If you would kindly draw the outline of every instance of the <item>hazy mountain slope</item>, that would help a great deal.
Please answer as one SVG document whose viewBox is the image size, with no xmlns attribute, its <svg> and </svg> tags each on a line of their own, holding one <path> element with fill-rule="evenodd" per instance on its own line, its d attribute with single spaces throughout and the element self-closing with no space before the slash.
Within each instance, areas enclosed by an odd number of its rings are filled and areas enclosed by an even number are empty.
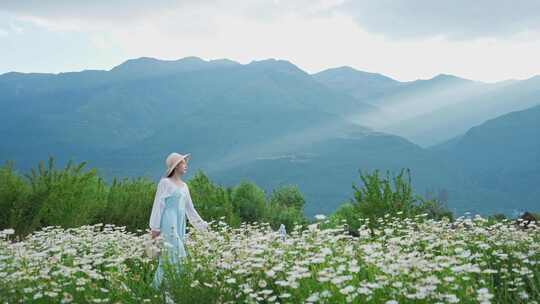
<svg viewBox="0 0 540 304">
<path fill-rule="evenodd" d="M 389 170 L 393 173 L 399 172 L 403 168 L 410 168 L 415 192 L 424 195 L 428 189 L 434 191 L 445 189 L 452 193 L 459 190 L 459 186 L 465 184 L 461 177 L 455 174 L 445 161 L 402 138 L 392 135 L 373 132 L 359 132 L 348 136 L 324 140 L 299 150 L 287 153 L 270 155 L 252 162 L 239 165 L 232 169 L 218 172 L 209 171 L 210 176 L 225 184 L 233 184 L 247 177 L 265 187 L 268 191 L 280 185 L 289 184 L 297 184 L 305 195 L 308 202 L 306 209 L 307 215 L 313 215 L 317 213 L 330 213 L 342 203 L 353 197 L 352 183 L 360 185 L 359 170 L 367 172 L 377 169 L 383 172 Z M 455 211 L 463 211 L 464 206 L 452 205 Z"/>
<path fill-rule="evenodd" d="M 453 143 L 432 148 L 448 160 L 457 168 L 466 173 L 476 187 L 499 193 L 502 197 L 483 202 L 483 204 L 508 212 L 520 209 L 537 209 L 540 201 L 540 191 L 538 187 L 540 180 L 540 105 L 531 108 L 506 114 L 488 121 L 469 130 L 459 138 L 455 139 Z"/>
<path fill-rule="evenodd" d="M 537 76 L 527 80 L 488 85 L 481 94 L 465 95 L 461 98 L 457 99 L 459 102 L 448 105 L 427 113 L 422 114 L 407 120 L 381 128 L 382 130 L 403 136 L 421 145 L 426 146 L 436 144 L 462 133 L 475 125 L 481 124 L 485 121 L 513 111 L 522 110 L 540 103 L 540 77 Z"/>
<path fill-rule="evenodd" d="M 161 142 L 173 142 L 170 138 L 177 138 L 174 149 L 201 147 L 205 151 L 228 151 L 232 142 L 250 146 L 259 141 L 268 141 L 274 136 L 331 122 L 341 124 L 345 113 L 373 108 L 357 101 L 345 94 L 338 93 L 320 84 L 309 75 L 287 61 L 267 60 L 243 65 L 222 61 L 205 62 L 194 57 L 172 62 L 164 62 L 146 58 L 129 61 L 107 72 L 90 71 L 53 75 L 16 74 L 12 73 L 0 76 L 0 118 L 7 122 L 0 126 L 0 134 L 5 144 L 0 151 L 0 159 L 13 159 L 29 166 L 50 154 L 63 158 L 95 160 L 97 154 L 101 160 L 123 149 L 132 153 L 153 153 L 157 148 L 160 159 L 167 149 L 153 146 Z"/>
<path fill-rule="evenodd" d="M 472 81 L 449 75 L 441 74 L 431 79 L 408 82 L 398 82 L 382 75 L 362 72 L 345 67 L 335 69 L 331 69 L 312 75 L 319 81 L 336 90 L 344 92 L 366 103 L 377 105 L 375 111 L 368 113 L 364 112 L 359 114 L 351 113 L 351 120 L 374 129 L 404 137 L 422 146 L 434 145 L 448 140 L 489 119 L 517 110 L 522 110 L 540 103 L 540 76 L 520 81 L 507 81 L 491 84 Z"/>
<path fill-rule="evenodd" d="M 509 191 L 524 191 L 535 188 L 540 181 L 540 105 L 525 110 L 513 112 L 488 121 L 478 126 L 472 128 L 452 147 L 448 150 L 447 155 L 473 174 L 482 185 Z"/>
</svg>

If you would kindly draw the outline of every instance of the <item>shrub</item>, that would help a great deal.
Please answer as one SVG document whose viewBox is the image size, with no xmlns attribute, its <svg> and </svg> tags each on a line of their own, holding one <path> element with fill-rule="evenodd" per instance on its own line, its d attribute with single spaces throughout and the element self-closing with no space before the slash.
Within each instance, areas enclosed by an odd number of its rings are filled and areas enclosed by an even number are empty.
<svg viewBox="0 0 540 304">
<path fill-rule="evenodd" d="M 269 197 L 268 201 L 270 205 L 277 205 L 288 208 L 292 208 L 298 210 L 303 211 L 304 205 L 305 205 L 305 201 L 303 196 L 299 190 L 297 186 L 291 185 L 286 185 L 288 186 L 283 186 L 273 190 Z"/>
<path fill-rule="evenodd" d="M 381 176 L 378 170 L 365 174 L 360 171 L 360 177 L 363 183 L 363 187 L 358 187 L 353 184 L 354 194 L 354 199 L 350 201 L 354 208 L 347 207 L 340 211 L 341 217 L 346 219 L 349 227 L 353 228 L 359 225 L 357 221 L 350 215 L 344 216 L 343 212 L 353 212 L 357 218 L 361 218 L 368 219 L 368 225 L 370 230 L 379 225 L 379 221 L 386 216 L 397 218 L 412 218 L 417 215 L 427 213 L 427 217 L 438 219 L 446 216 L 451 218 L 451 212 L 449 211 L 436 200 L 425 200 L 421 197 L 413 193 L 410 174 L 409 170 L 402 169 L 396 176 L 391 177 L 388 171 L 385 177 Z"/>
<path fill-rule="evenodd" d="M 268 198 L 266 222 L 270 224 L 273 229 L 278 229 L 281 224 L 285 225 L 287 231 L 291 231 L 295 225 L 303 225 L 308 224 L 303 212 L 305 201 L 303 196 L 297 187 L 292 185 L 288 185 L 274 189 Z"/>
<path fill-rule="evenodd" d="M 96 220 L 102 223 L 114 223 L 115 225 L 126 226 L 127 230 L 134 231 L 137 229 L 146 229 L 148 226 L 149 216 L 153 203 L 156 187 L 155 183 L 150 180 L 144 178 L 130 179 L 125 179 L 121 181 L 113 179 L 112 183 L 107 192 L 106 204 Z"/>
<path fill-rule="evenodd" d="M 322 226 L 326 228 L 332 227 L 336 227 L 340 226 L 345 223 L 347 226 L 347 230 L 352 233 L 357 232 L 361 225 L 360 222 L 360 218 L 357 212 L 356 207 L 353 203 L 349 202 L 344 202 L 346 203 L 341 204 L 339 208 L 329 217 L 328 221 Z"/>
<path fill-rule="evenodd" d="M 14 166 L 9 162 L 0 168 L 0 229 L 14 228 L 19 236 L 23 236 L 42 227 L 49 226 L 73 227 L 97 223 L 104 223 L 125 226 L 128 231 L 144 230 L 148 228 L 148 222 L 157 186 L 153 181 L 143 178 L 137 178 L 120 180 L 114 179 L 109 186 L 97 174 L 95 169 L 85 170 L 86 163 L 74 164 L 70 161 L 63 169 L 56 168 L 54 158 L 50 157 L 46 165 L 42 160 L 38 166 L 22 177 L 13 170 Z M 206 221 L 221 220 L 233 227 L 239 227 L 241 222 L 258 222 L 269 221 L 276 227 L 283 223 L 290 229 L 296 223 L 306 223 L 303 213 L 304 199 L 296 187 L 288 186 L 277 189 L 271 193 L 267 204 L 264 191 L 251 182 L 243 182 L 235 187 L 224 187 L 215 184 L 200 170 L 188 183 L 193 201 L 197 210 Z"/>
<path fill-rule="evenodd" d="M 25 214 L 25 209 L 20 207 L 27 201 L 27 197 L 29 193 L 29 188 L 22 178 L 13 171 L 13 163 L 7 161 L 4 166 L 0 168 L 0 229 L 5 228 L 18 228 L 19 223 L 29 222 L 28 219 L 30 216 Z"/>
<path fill-rule="evenodd" d="M 234 227 L 238 227 L 240 223 L 240 218 L 234 211 L 232 200 L 232 189 L 219 186 L 213 183 L 202 171 L 198 171 L 192 179 L 188 181 L 191 196 L 198 212 L 204 220 L 222 220 Z"/>
<path fill-rule="evenodd" d="M 97 176 L 95 168 L 84 172 L 82 170 L 86 164 L 84 161 L 75 167 L 70 160 L 63 170 L 59 170 L 54 167 L 54 159 L 50 157 L 46 168 L 43 162 L 40 162 L 37 171 L 32 169 L 30 174 L 25 175 L 29 181 L 31 192 L 28 199 L 32 209 L 30 213 L 32 220 L 26 232 L 30 232 L 41 227 L 58 225 L 65 227 L 76 227 L 94 222 L 100 212 L 100 209 L 105 205 L 106 195 L 105 183 L 101 178 Z"/>
<path fill-rule="evenodd" d="M 232 194 L 234 210 L 239 215 L 241 222 L 256 222 L 261 220 L 265 214 L 265 192 L 252 182 L 243 181 L 239 185 L 235 187 Z"/>
<path fill-rule="evenodd" d="M 492 223 L 497 222 L 501 222 L 508 219 L 506 215 L 501 213 L 496 213 L 498 214 L 489 215 L 487 219 Z"/>
</svg>

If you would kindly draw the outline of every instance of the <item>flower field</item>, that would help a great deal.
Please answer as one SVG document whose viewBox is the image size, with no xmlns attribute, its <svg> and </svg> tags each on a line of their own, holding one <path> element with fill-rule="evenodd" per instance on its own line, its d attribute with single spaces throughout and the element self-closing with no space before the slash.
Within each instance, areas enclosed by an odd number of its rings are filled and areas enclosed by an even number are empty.
<svg viewBox="0 0 540 304">
<path fill-rule="evenodd" d="M 143 232 L 132 233 L 111 225 L 84 226 L 74 229 L 47 227 L 30 235 L 22 241 L 10 240 L 13 230 L 0 231 L 0 303 L 162 303 L 171 300 L 178 303 L 540 303 L 540 229 L 531 226 L 526 230 L 512 222 L 491 223 L 480 217 L 458 219 L 454 222 L 429 220 L 420 216 L 413 219 L 381 218 L 378 226 L 382 228 L 371 231 L 364 224 L 354 237 L 337 228 L 322 229 L 326 224 L 321 221 L 303 229 L 299 228 L 283 236 L 263 224 L 245 224 L 235 230 L 222 223 L 213 223 L 211 231 L 190 234 L 186 242 L 188 254 L 181 273 L 169 272 L 162 290 L 157 291 L 149 287 L 158 261 L 148 256 L 149 235 Z"/>
</svg>

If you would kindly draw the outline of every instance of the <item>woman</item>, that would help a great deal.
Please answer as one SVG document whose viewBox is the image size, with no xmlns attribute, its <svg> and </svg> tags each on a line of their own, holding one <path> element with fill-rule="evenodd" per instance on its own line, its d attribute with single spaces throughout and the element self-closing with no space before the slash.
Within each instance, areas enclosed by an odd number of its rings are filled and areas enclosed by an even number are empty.
<svg viewBox="0 0 540 304">
<path fill-rule="evenodd" d="M 164 271 L 163 267 L 164 259 L 164 252 L 170 265 L 178 265 L 180 259 L 186 256 L 185 248 L 183 243 L 186 229 L 186 215 L 192 225 L 199 230 L 206 230 L 208 225 L 198 214 L 193 206 L 188 186 L 181 178 L 187 172 L 187 162 L 190 158 L 190 154 L 183 155 L 178 153 L 171 153 L 166 160 L 166 168 L 165 176 L 159 181 L 149 222 L 152 238 L 155 238 L 161 235 L 164 242 L 163 251 L 160 255 L 158 267 L 152 284 L 154 288 L 158 289 L 162 282 Z"/>
</svg>

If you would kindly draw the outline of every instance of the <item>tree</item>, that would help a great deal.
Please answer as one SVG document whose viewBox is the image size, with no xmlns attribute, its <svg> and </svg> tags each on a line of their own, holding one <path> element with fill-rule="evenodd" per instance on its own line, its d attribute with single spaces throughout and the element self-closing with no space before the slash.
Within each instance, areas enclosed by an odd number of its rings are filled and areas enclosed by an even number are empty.
<svg viewBox="0 0 540 304">
<path fill-rule="evenodd" d="M 218 220 L 223 219 L 228 225 L 235 226 L 239 225 L 240 220 L 239 216 L 235 214 L 232 202 L 232 194 L 230 190 L 215 184 L 205 175 L 203 171 L 197 171 L 193 178 L 190 179 L 188 183 L 192 199 L 195 206 L 201 217 L 208 221 L 211 220 Z"/>
<path fill-rule="evenodd" d="M 307 221 L 303 214 L 303 209 L 305 201 L 297 186 L 288 185 L 290 186 L 283 186 L 273 190 L 268 199 L 268 211 L 266 219 L 274 229 L 278 229 L 281 224 L 285 225 L 287 230 L 293 230 L 294 225 L 298 224 L 302 225 L 307 223 Z"/>
<path fill-rule="evenodd" d="M 282 206 L 288 208 L 293 208 L 297 210 L 303 211 L 304 205 L 305 205 L 305 201 L 303 196 L 299 190 L 297 186 L 289 185 L 287 186 L 283 186 L 273 190 L 269 198 L 270 205 L 277 205 Z"/>
<path fill-rule="evenodd" d="M 265 195 L 263 190 L 251 182 L 242 181 L 239 185 L 235 187 L 232 194 L 233 198 L 232 198 L 234 209 L 239 216 L 242 222 L 253 222 L 260 221 L 264 218 L 265 212 Z"/>
<path fill-rule="evenodd" d="M 24 210 L 21 209 L 21 205 L 26 201 L 29 191 L 29 187 L 25 184 L 23 180 L 13 169 L 14 165 L 12 162 L 7 162 L 4 166 L 0 168 L 0 229 L 13 228 L 18 228 L 17 225 L 22 222 L 22 217 Z"/>
<path fill-rule="evenodd" d="M 445 216 L 451 218 L 451 212 L 449 211 L 436 200 L 425 200 L 421 197 L 413 193 L 411 184 L 410 171 L 403 169 L 395 176 L 391 177 L 388 171 L 385 177 L 380 176 L 378 169 L 370 174 L 365 174 L 360 171 L 360 177 L 363 183 L 363 187 L 358 187 L 353 184 L 354 194 L 354 198 L 351 202 L 358 216 L 369 219 L 369 228 L 373 230 L 374 227 L 378 226 L 378 220 L 382 218 L 387 214 L 392 217 L 403 218 L 411 218 L 419 214 L 427 213 L 429 217 L 439 219 Z"/>
<path fill-rule="evenodd" d="M 47 166 L 40 160 L 37 170 L 32 169 L 30 174 L 26 174 L 30 190 L 28 197 L 18 209 L 25 210 L 19 217 L 25 225 L 22 229 L 21 233 L 28 233 L 44 226 L 59 225 L 65 227 L 74 227 L 94 223 L 98 219 L 101 209 L 105 206 L 107 193 L 104 181 L 97 174 L 95 168 L 83 172 L 86 162 L 74 165 L 70 160 L 63 169 L 55 168 L 53 157 L 49 157 Z"/>
<path fill-rule="evenodd" d="M 112 183 L 107 192 L 107 202 L 99 216 L 99 221 L 103 223 L 113 223 L 116 225 L 126 226 L 128 231 L 134 231 L 137 229 L 148 229 L 148 217 L 151 211 L 156 190 L 156 186 L 154 182 L 144 178 L 124 179 L 119 181 L 115 178 Z"/>
</svg>

